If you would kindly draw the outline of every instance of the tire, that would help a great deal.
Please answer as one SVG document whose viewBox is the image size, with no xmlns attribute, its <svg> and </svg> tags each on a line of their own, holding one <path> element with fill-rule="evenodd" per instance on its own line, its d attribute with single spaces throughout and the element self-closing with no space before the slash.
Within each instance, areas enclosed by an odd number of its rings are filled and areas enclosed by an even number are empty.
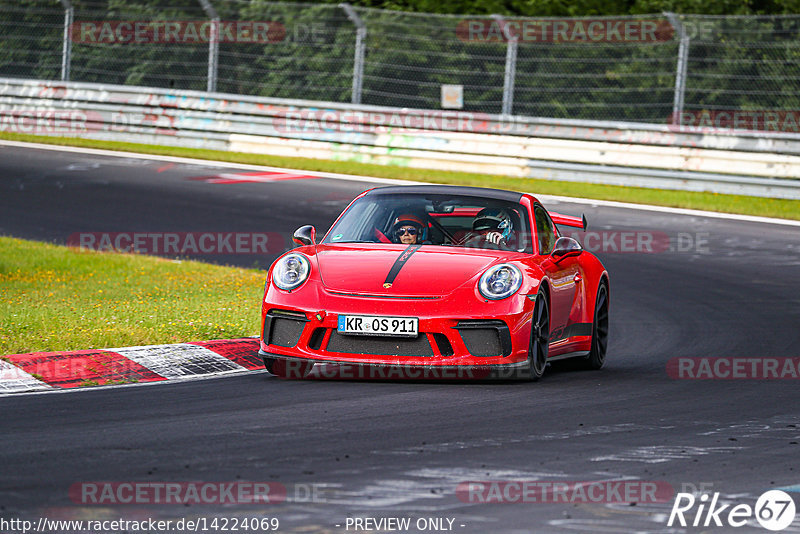
<svg viewBox="0 0 800 534">
<path fill-rule="evenodd" d="M 531 335 L 529 344 L 528 359 L 528 378 L 533 381 L 540 379 L 544 373 L 547 363 L 547 359 L 549 347 L 549 307 L 545 291 L 540 290 L 536 298 L 531 325 Z"/>
<path fill-rule="evenodd" d="M 608 341 L 609 323 L 609 305 L 608 290 L 605 282 L 601 282 L 598 288 L 593 321 L 591 346 L 590 353 L 583 362 L 583 368 L 591 370 L 598 370 L 602 368 L 605 362 Z"/>
<path fill-rule="evenodd" d="M 266 371 L 270 373 L 271 374 L 275 375 L 275 368 L 276 360 L 272 358 L 268 358 L 264 357 L 263 360 L 265 367 Z"/>
<path fill-rule="evenodd" d="M 314 363 L 308 363 L 292 361 L 291 362 L 283 359 L 279 359 L 264 357 L 263 360 L 267 371 L 271 374 L 280 377 L 284 378 L 303 379 L 311 370 Z"/>
</svg>

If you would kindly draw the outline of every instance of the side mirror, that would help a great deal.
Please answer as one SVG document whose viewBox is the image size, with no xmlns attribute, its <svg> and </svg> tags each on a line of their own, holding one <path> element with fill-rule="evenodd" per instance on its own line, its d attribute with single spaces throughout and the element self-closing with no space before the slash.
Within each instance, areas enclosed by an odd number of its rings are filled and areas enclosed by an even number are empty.
<svg viewBox="0 0 800 534">
<path fill-rule="evenodd" d="M 302 245 L 314 245 L 316 237 L 316 231 L 314 225 L 306 225 L 299 228 L 294 232 L 293 236 L 293 240 L 295 244 Z"/>
<path fill-rule="evenodd" d="M 554 250 L 552 251 L 551 256 L 556 263 L 569 256 L 577 256 L 581 254 L 583 250 L 579 242 L 570 237 L 559 237 L 554 246 Z"/>
</svg>

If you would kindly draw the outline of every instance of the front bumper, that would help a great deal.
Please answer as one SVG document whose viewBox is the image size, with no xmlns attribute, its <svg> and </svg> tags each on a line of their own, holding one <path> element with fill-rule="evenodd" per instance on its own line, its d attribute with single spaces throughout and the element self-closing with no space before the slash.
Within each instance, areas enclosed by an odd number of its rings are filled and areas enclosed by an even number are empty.
<svg viewBox="0 0 800 534">
<path fill-rule="evenodd" d="M 267 300 L 262 311 L 263 326 L 260 344 L 262 355 L 276 358 L 304 360 L 323 363 L 371 364 L 387 366 L 434 367 L 464 367 L 487 368 L 527 363 L 533 302 L 519 294 L 515 300 L 500 304 L 487 302 L 483 304 L 484 309 L 461 310 L 461 314 L 451 312 L 459 309 L 443 302 L 400 300 L 389 303 L 366 298 L 325 298 L 325 307 L 297 306 L 296 298 L 282 302 L 278 299 Z M 337 332 L 338 318 L 340 314 L 419 317 L 419 335 L 415 338 L 341 335 Z"/>
</svg>

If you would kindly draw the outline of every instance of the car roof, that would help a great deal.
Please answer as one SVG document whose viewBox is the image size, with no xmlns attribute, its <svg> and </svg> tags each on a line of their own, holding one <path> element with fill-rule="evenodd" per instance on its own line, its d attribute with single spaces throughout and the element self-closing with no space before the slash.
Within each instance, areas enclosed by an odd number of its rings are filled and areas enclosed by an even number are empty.
<svg viewBox="0 0 800 534">
<path fill-rule="evenodd" d="M 475 187 L 444 185 L 411 185 L 409 186 L 388 186 L 375 188 L 367 192 L 367 195 L 406 194 L 445 194 L 471 196 L 504 200 L 519 203 L 523 195 L 522 193 L 504 190 Z"/>
</svg>

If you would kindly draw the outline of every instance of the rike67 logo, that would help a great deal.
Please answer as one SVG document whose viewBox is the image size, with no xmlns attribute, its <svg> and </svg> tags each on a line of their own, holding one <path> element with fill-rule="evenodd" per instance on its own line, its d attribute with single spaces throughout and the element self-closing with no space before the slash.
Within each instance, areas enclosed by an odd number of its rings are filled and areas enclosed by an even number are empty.
<svg viewBox="0 0 800 534">
<path fill-rule="evenodd" d="M 676 523 L 682 527 L 721 527 L 725 526 L 736 528 L 744 526 L 754 518 L 763 528 L 773 531 L 785 530 L 794 520 L 796 509 L 795 503 L 790 495 L 780 490 L 771 490 L 762 494 L 756 502 L 755 507 L 745 504 L 719 504 L 719 493 L 715 492 L 709 501 L 709 495 L 704 493 L 698 497 L 690 493 L 677 493 L 668 521 L 667 526 L 671 527 Z"/>
</svg>

